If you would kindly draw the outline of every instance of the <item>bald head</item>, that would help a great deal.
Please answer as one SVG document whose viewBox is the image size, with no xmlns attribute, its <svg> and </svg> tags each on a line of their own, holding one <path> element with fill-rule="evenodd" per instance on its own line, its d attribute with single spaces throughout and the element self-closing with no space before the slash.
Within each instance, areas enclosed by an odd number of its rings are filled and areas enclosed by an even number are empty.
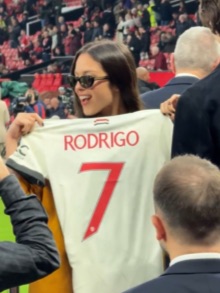
<svg viewBox="0 0 220 293">
<path fill-rule="evenodd" d="M 149 82 L 150 77 L 149 75 L 149 71 L 144 67 L 137 67 L 136 70 L 137 78 L 138 78 L 146 82 Z"/>
<path fill-rule="evenodd" d="M 154 199 L 156 208 L 161 212 L 165 221 L 172 231 L 179 237 L 191 243 L 202 243 L 207 244 L 219 241 L 220 235 L 220 172 L 218 168 L 208 161 L 195 156 L 186 155 L 186 156 L 177 157 L 172 160 L 165 166 L 161 169 L 156 178 L 154 188 Z"/>
</svg>

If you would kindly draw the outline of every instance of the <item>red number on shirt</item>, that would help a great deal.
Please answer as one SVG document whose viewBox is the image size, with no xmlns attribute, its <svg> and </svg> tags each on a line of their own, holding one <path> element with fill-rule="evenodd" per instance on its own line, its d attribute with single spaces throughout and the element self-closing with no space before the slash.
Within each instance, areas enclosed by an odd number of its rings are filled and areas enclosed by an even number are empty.
<svg viewBox="0 0 220 293">
<path fill-rule="evenodd" d="M 109 170 L 107 181 L 106 181 L 93 214 L 86 231 L 84 236 L 83 239 L 84 240 L 96 233 L 98 230 L 105 212 L 109 203 L 111 197 L 113 193 L 115 187 L 118 181 L 121 171 L 123 167 L 124 163 L 83 163 L 81 167 L 80 172 L 99 170 Z"/>
</svg>

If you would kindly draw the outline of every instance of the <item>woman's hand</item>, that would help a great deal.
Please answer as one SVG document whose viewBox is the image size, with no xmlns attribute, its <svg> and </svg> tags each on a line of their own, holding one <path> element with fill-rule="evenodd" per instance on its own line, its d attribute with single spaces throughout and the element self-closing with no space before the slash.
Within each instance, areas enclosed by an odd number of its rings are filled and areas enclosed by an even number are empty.
<svg viewBox="0 0 220 293">
<path fill-rule="evenodd" d="M 174 121 L 176 109 L 178 101 L 180 97 L 181 96 L 177 94 L 173 94 L 175 95 L 172 95 L 169 99 L 164 102 L 160 104 L 160 109 L 163 114 L 166 115 L 170 116 L 171 120 Z"/>
<path fill-rule="evenodd" d="M 19 141 L 22 136 L 27 134 L 31 132 L 35 124 L 36 123 L 37 123 L 42 126 L 43 124 L 43 120 L 38 114 L 34 113 L 19 113 L 16 117 L 15 119 L 10 126 L 6 134 L 6 140 L 5 144 L 6 148 L 6 158 L 7 158 L 16 150 Z"/>
<path fill-rule="evenodd" d="M 31 132 L 36 122 L 40 125 L 43 125 L 43 120 L 38 114 L 34 113 L 19 113 L 14 120 L 10 126 L 7 133 L 7 136 L 9 136 L 13 139 L 19 140 L 21 137 L 22 136 Z"/>
</svg>

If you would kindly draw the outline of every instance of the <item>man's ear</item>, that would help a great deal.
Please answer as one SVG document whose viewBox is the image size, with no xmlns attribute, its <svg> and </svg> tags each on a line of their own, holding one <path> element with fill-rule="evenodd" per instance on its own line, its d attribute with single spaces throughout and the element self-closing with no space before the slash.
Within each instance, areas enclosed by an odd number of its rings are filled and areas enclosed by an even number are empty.
<svg viewBox="0 0 220 293">
<path fill-rule="evenodd" d="M 151 219 L 152 221 L 153 226 L 155 227 L 156 233 L 156 237 L 158 241 L 165 240 L 166 240 L 166 233 L 163 222 L 162 222 L 161 218 L 156 215 L 153 215 Z"/>
<path fill-rule="evenodd" d="M 174 53 L 171 53 L 170 58 L 170 66 L 171 70 L 175 75 L 176 73 L 175 60 Z"/>
<path fill-rule="evenodd" d="M 213 63 L 212 68 L 212 72 L 220 63 L 220 58 L 219 58 Z"/>
</svg>

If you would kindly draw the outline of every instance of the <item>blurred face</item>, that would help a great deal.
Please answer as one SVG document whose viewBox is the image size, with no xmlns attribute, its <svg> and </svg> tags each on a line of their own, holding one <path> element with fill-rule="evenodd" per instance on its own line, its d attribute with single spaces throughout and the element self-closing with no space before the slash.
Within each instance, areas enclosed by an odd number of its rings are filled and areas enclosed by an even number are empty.
<svg viewBox="0 0 220 293">
<path fill-rule="evenodd" d="M 96 115 L 105 116 L 117 115 L 119 110 L 120 98 L 119 92 L 117 88 L 109 84 L 108 78 L 103 80 L 95 80 L 92 86 L 88 88 L 84 88 L 78 81 L 75 87 L 75 92 L 79 99 L 83 110 L 84 115 L 88 116 L 92 116 Z M 74 74 L 77 77 L 88 75 L 97 78 L 107 77 L 107 73 L 103 69 L 100 63 L 96 61 L 88 54 L 84 53 L 79 56 L 76 63 Z"/>
</svg>

